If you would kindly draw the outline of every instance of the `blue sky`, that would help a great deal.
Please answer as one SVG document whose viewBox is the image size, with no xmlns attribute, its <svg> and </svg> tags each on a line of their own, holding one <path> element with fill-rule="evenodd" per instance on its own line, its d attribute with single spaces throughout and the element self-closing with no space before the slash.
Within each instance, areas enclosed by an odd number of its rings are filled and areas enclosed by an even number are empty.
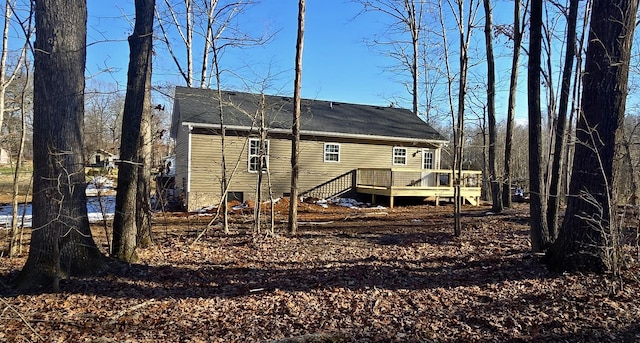
<svg viewBox="0 0 640 343">
<path fill-rule="evenodd" d="M 371 28 L 375 22 L 363 16 L 354 19 L 359 9 L 354 3 L 340 0 L 308 1 L 303 62 L 303 97 L 350 102 L 378 104 L 386 103 L 385 97 L 405 96 L 406 91 L 382 72 L 381 68 L 387 61 L 377 53 L 371 50 L 362 42 L 367 28 Z M 297 1 L 279 1 L 267 0 L 249 12 L 250 30 L 254 32 L 269 31 L 278 33 L 267 45 L 226 54 L 244 74 L 254 74 L 256 79 L 264 78 L 270 68 L 272 88 L 273 92 L 291 93 L 293 75 L 297 21 Z M 89 4 L 88 43 L 97 42 L 88 48 L 87 75 L 99 75 L 100 79 L 110 82 L 118 81 L 124 88 L 128 58 L 128 44 L 126 39 L 131 30 L 134 10 L 131 1 L 116 0 L 109 2 L 90 0 Z M 169 55 L 156 56 L 154 69 L 156 81 L 165 80 L 184 85 Z M 228 74 L 224 81 L 233 86 L 243 87 L 240 82 Z M 107 66 L 113 70 L 111 74 L 102 72 Z M 123 18 L 123 12 L 129 19 Z"/>
<path fill-rule="evenodd" d="M 361 7 L 348 0 L 324 0 L 320 1 L 307 1 L 304 52 L 303 59 L 302 96 L 307 98 L 387 106 L 391 100 L 403 107 L 410 108 L 410 97 L 404 86 L 397 81 L 399 77 L 388 72 L 385 67 L 395 62 L 368 47 L 363 41 L 384 29 L 387 17 L 373 14 L 357 15 Z M 242 25 L 251 33 L 278 32 L 273 40 L 266 45 L 243 50 L 228 51 L 223 57 L 222 64 L 242 77 L 227 72 L 223 79 L 223 88 L 242 90 L 260 88 L 246 80 L 263 81 L 269 73 L 267 93 L 289 95 L 293 92 L 294 64 L 298 2 L 294 0 L 264 0 L 242 16 Z M 115 0 L 109 1 L 89 0 L 87 75 L 105 82 L 117 83 L 120 90 L 125 87 L 129 51 L 127 37 L 131 31 L 134 15 L 133 0 Z M 171 84 L 185 85 L 167 52 L 157 47 L 154 63 L 154 82 L 167 82 Z M 510 59 L 504 59 L 507 63 L 498 64 L 498 87 L 505 89 Z M 498 112 L 506 113 L 505 97 L 497 99 Z M 484 68 L 477 68 L 475 77 L 483 78 Z M 510 11 L 503 1 L 498 7 L 504 12 Z M 475 34 L 476 39 L 483 40 L 482 31 L 478 30 Z M 521 85 L 525 84 L 525 77 L 521 75 Z M 457 63 L 455 55 L 451 63 Z M 520 103 L 524 106 L 524 98 Z M 499 11 L 495 16 L 500 17 Z"/>
</svg>

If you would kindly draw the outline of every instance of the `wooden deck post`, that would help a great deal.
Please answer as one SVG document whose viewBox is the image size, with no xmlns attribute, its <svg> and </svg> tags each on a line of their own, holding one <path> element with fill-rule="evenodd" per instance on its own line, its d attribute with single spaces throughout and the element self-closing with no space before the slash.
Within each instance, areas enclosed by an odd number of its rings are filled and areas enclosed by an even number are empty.
<svg viewBox="0 0 640 343">
<path fill-rule="evenodd" d="M 390 208 L 393 208 L 394 206 L 394 196 L 390 196 Z"/>
</svg>

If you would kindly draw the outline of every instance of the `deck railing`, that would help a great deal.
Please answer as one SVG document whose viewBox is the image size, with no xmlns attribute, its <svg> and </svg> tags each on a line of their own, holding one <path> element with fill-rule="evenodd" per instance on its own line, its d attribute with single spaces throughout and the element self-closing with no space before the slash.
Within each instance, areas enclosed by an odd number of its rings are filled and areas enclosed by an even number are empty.
<svg viewBox="0 0 640 343">
<path fill-rule="evenodd" d="M 308 190 L 301 192 L 299 196 L 308 196 L 323 199 L 330 199 L 336 197 L 341 196 L 354 190 L 356 170 L 354 169 L 321 184 Z"/>
<path fill-rule="evenodd" d="M 422 188 L 448 188 L 453 187 L 454 177 L 454 173 L 451 169 L 446 170 L 442 169 L 407 169 L 385 168 L 361 168 L 357 170 L 356 183 L 357 187 L 366 187 L 387 189 L 411 187 Z M 480 187 L 482 171 L 472 170 L 463 170 L 460 177 L 462 187 Z"/>
</svg>

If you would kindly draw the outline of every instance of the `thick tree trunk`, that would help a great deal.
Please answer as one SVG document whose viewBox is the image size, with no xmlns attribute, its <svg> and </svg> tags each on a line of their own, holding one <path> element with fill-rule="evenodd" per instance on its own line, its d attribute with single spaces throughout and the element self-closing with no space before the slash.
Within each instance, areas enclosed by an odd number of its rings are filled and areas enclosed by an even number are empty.
<svg viewBox="0 0 640 343">
<path fill-rule="evenodd" d="M 487 61 L 487 105 L 489 140 L 489 161 L 488 165 L 492 199 L 492 211 L 495 213 L 501 213 L 503 210 L 503 205 L 501 189 L 501 183 L 497 174 L 496 158 L 497 142 L 497 129 L 495 107 L 495 68 L 492 39 L 493 34 L 492 29 L 492 12 L 490 0 L 484 0 L 485 20 L 485 42 Z"/>
<path fill-rule="evenodd" d="M 571 0 L 568 18 L 567 38 L 565 52 L 565 62 L 562 76 L 561 93 L 558 115 L 555 132 L 554 158 L 550 175 L 549 200 L 547 214 L 548 226 L 550 237 L 552 241 L 556 239 L 558 232 L 558 225 L 559 209 L 561 201 L 561 180 L 566 171 L 562 168 L 564 165 L 564 155 L 566 123 L 567 112 L 569 100 L 575 53 L 576 37 L 576 27 L 578 7 L 578 0 Z"/>
<path fill-rule="evenodd" d="M 149 86 L 145 89 L 143 109 L 140 131 L 138 154 L 138 160 L 140 164 L 138 168 L 137 193 L 136 210 L 137 216 L 136 220 L 137 234 L 137 245 L 144 248 L 152 245 L 151 228 L 151 203 L 150 199 L 151 189 L 151 167 L 152 161 L 151 157 L 152 153 L 152 136 L 151 119 L 152 115 L 151 96 L 151 67 L 147 75 L 147 84 Z"/>
<path fill-rule="evenodd" d="M 123 115 L 123 123 L 121 139 L 119 168 L 116 201 L 116 210 L 114 218 L 113 256 L 123 261 L 132 262 L 137 259 L 135 251 L 137 243 L 136 200 L 139 163 L 137 150 L 142 118 L 145 102 L 145 90 L 151 86 L 147 84 L 151 66 L 152 36 L 155 0 L 135 0 L 136 20 L 133 34 L 129 37 L 130 53 L 130 60 L 128 72 L 128 80 Z"/>
<path fill-rule="evenodd" d="M 540 102 L 540 80 L 542 25 L 542 0 L 531 0 L 531 27 L 528 72 L 528 82 L 529 156 L 530 204 L 531 223 L 530 221 L 531 244 L 533 252 L 541 252 L 547 250 L 550 241 L 546 218 L 546 205 L 543 183 L 541 122 L 542 118 Z"/>
<path fill-rule="evenodd" d="M 297 212 L 298 200 L 298 189 L 299 167 L 298 162 L 299 158 L 300 124 L 300 115 L 301 109 L 300 107 L 302 67 L 302 59 L 304 40 L 305 8 L 305 0 L 299 0 L 298 23 L 298 29 L 296 47 L 295 76 L 294 85 L 292 132 L 291 167 L 291 180 L 288 229 L 290 234 L 297 234 L 298 218 Z"/>
<path fill-rule="evenodd" d="M 615 182 L 614 177 L 617 164 L 615 160 L 617 139 L 622 130 L 628 89 L 628 74 L 630 57 L 638 5 L 638 0 L 594 0 L 583 84 L 583 115 L 578 118 L 573 169 L 566 212 L 560 233 L 556 242 L 547 253 L 547 262 L 550 269 L 558 271 L 567 270 L 594 271 L 616 271 L 620 266 L 618 239 L 618 230 L 615 213 Z"/>
<path fill-rule="evenodd" d="M 36 39 L 34 45 L 34 115 L 33 122 L 34 162 L 33 226 L 29 256 L 17 280 L 17 287 L 24 288 L 56 284 L 56 280 L 71 275 L 89 275 L 105 268 L 105 261 L 92 238 L 87 215 L 84 168 L 84 156 L 82 150 L 82 126 L 84 110 L 84 70 L 86 59 L 86 3 L 82 0 L 39 0 L 35 2 L 36 24 Z"/>
</svg>

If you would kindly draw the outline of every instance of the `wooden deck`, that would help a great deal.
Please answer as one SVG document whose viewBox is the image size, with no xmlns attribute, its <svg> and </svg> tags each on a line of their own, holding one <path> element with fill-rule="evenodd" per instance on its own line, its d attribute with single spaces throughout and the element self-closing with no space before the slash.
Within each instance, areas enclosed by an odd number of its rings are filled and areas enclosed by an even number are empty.
<svg viewBox="0 0 640 343">
<path fill-rule="evenodd" d="M 442 198 L 454 199 L 454 179 L 452 170 L 437 170 L 380 168 L 362 168 L 357 170 L 356 179 L 356 189 L 357 193 L 371 194 L 374 202 L 376 195 L 388 196 L 390 200 L 390 207 L 394 207 L 394 197 L 422 197 L 434 199 L 437 206 Z M 481 180 L 482 172 L 473 170 L 463 170 L 461 180 L 461 197 L 470 204 L 478 206 L 481 194 Z"/>
</svg>

